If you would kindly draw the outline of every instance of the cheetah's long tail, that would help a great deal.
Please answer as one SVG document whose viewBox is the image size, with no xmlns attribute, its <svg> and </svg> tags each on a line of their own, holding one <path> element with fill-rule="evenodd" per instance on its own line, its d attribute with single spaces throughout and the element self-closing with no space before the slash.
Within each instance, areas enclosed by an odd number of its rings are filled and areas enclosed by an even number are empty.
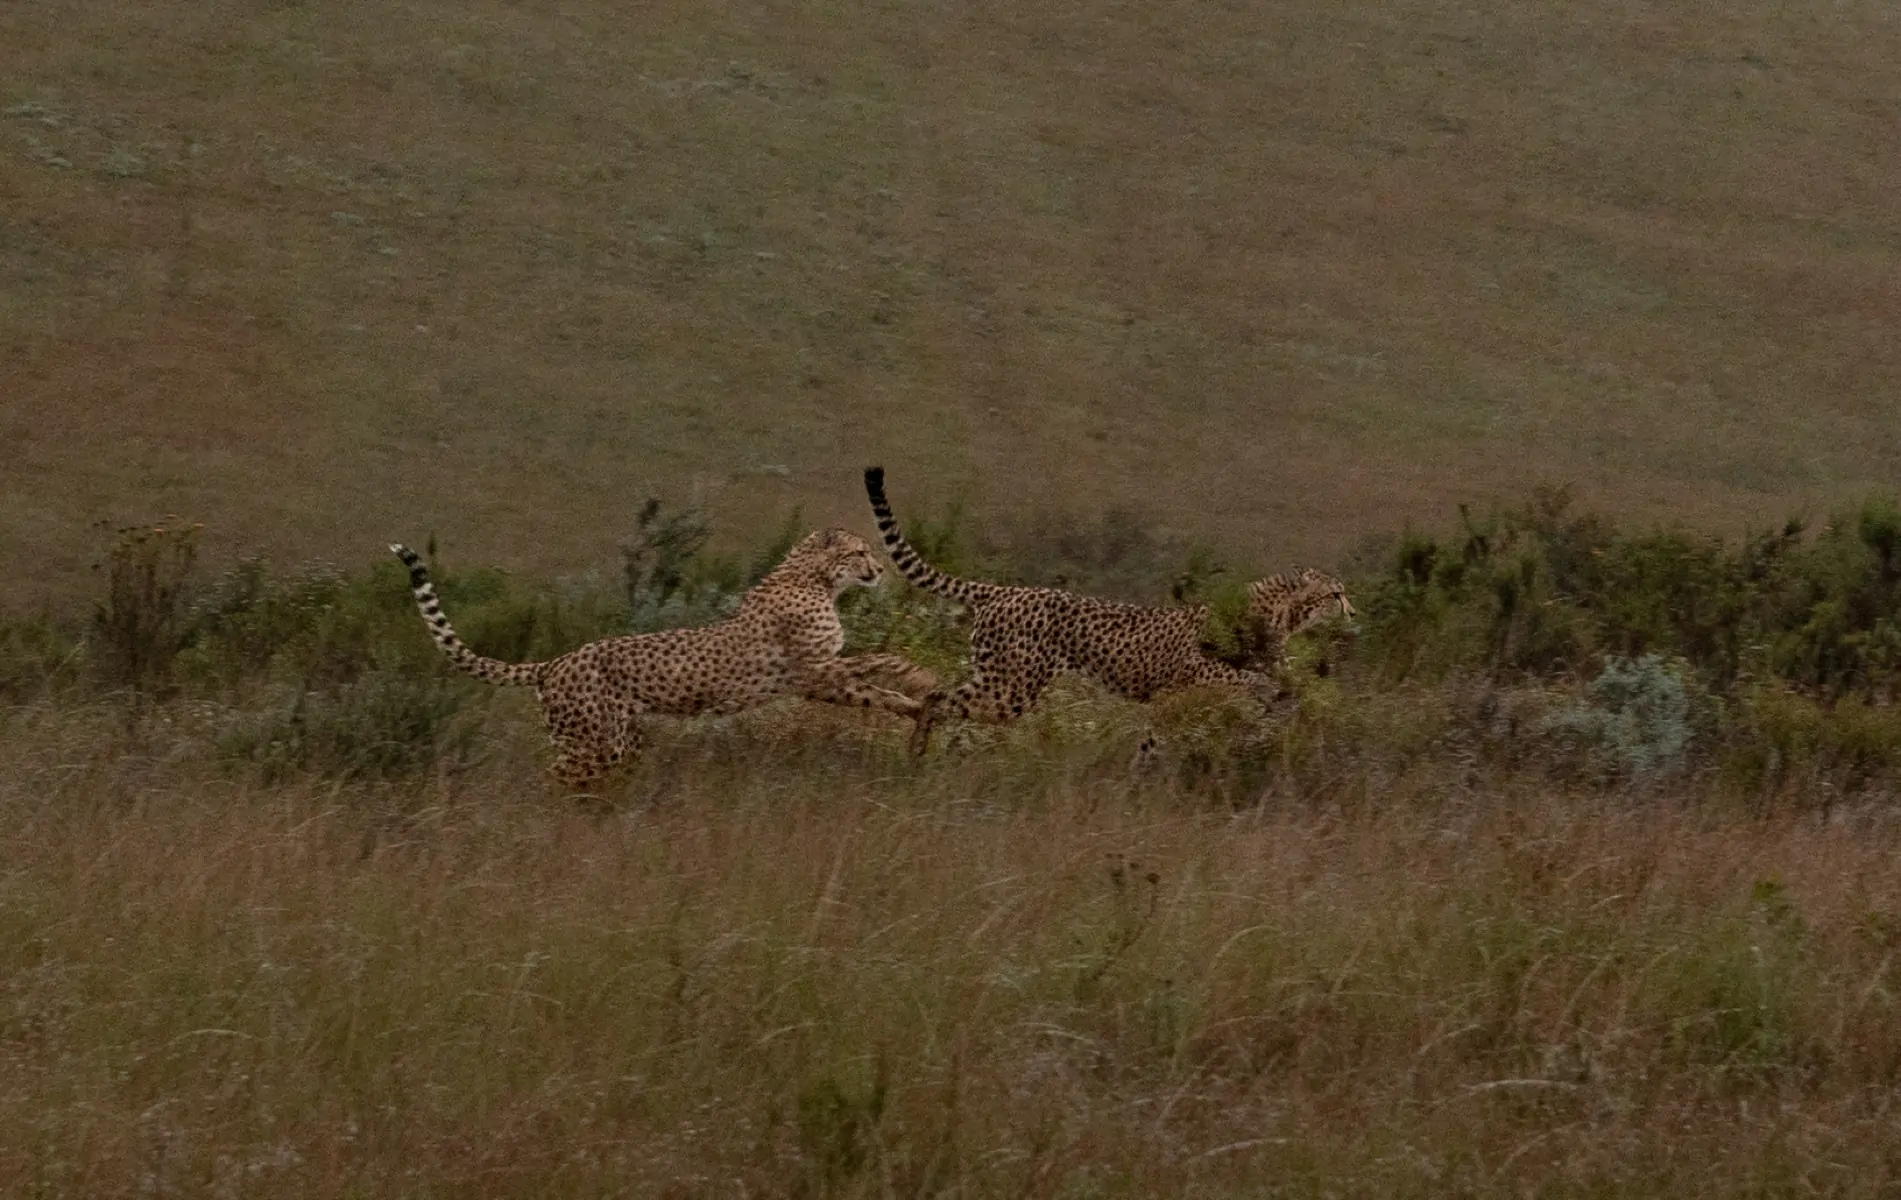
<svg viewBox="0 0 1901 1200">
<path fill-rule="evenodd" d="M 499 685 L 535 685 L 540 680 L 548 664 L 537 662 L 514 664 L 476 654 L 457 635 L 443 611 L 427 570 L 419 555 L 402 544 L 391 544 L 390 548 L 403 562 L 409 571 L 411 591 L 432 638 L 443 653 L 458 668 L 487 682 Z"/>
<path fill-rule="evenodd" d="M 864 482 L 884 545 L 893 562 L 912 585 L 939 593 L 968 606 L 1000 591 L 998 585 L 948 575 L 927 564 L 918 552 L 903 538 L 884 492 L 884 471 L 880 465 L 864 469 Z"/>
</svg>

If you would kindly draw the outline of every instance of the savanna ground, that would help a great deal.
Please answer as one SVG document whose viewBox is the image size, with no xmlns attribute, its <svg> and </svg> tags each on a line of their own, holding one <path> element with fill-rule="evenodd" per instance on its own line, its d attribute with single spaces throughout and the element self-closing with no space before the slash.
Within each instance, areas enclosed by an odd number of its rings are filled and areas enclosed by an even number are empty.
<svg viewBox="0 0 1901 1200">
<path fill-rule="evenodd" d="M 1901 1189 L 1901 716 L 1901 516 L 1896 507 L 1901 141 L 1894 138 L 1901 17 L 1890 5 L 1017 5 L 201 4 L 11 0 L 0 29 L 0 1193 L 28 1195 L 996 1195 L 1889 1194 Z M 532 703 L 448 675 L 381 544 L 435 537 L 448 610 L 483 651 L 541 657 L 603 633 L 712 619 L 798 527 L 868 524 L 855 472 L 878 459 L 918 540 L 953 567 L 1161 602 L 1302 559 L 1342 567 L 1366 618 L 1299 645 L 1298 700 L 1262 718 L 1228 696 L 1182 696 L 1144 711 L 1068 685 L 1017 729 L 965 734 L 917 765 L 896 722 L 793 705 L 723 721 L 663 725 L 604 813 L 551 795 Z M 854 641 L 960 670 L 955 614 L 895 587 L 847 605 Z"/>
</svg>

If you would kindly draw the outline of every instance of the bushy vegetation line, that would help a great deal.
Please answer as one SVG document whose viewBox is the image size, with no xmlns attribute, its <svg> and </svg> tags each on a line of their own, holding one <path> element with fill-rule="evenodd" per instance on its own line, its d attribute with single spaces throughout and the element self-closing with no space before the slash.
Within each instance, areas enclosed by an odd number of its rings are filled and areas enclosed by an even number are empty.
<svg viewBox="0 0 1901 1200">
<path fill-rule="evenodd" d="M 1189 698 L 1158 709 L 1184 783 L 1220 779 L 1222 792 L 1241 799 L 1276 781 L 1334 787 L 1369 770 L 1381 776 L 1445 755 L 1621 788 L 1697 773 L 1754 797 L 1887 791 L 1901 763 L 1901 506 L 1876 496 L 1810 530 L 1801 520 L 1736 542 L 1679 529 L 1626 530 L 1601 515 L 1573 512 L 1563 492 L 1543 492 L 1521 507 L 1461 517 L 1450 533 L 1407 532 L 1363 556 L 1348 580 L 1363 616 L 1356 630 L 1331 629 L 1297 644 L 1299 703 L 1264 728 L 1224 698 Z M 0 697 L 123 697 L 133 710 L 175 702 L 216 709 L 215 752 L 274 781 L 305 773 L 378 780 L 467 765 L 480 750 L 473 731 L 490 692 L 449 671 L 419 629 L 400 567 L 391 559 L 354 574 L 322 565 L 283 570 L 249 560 L 212 575 L 197 558 L 195 527 L 175 524 L 126 530 L 104 555 L 102 594 L 88 620 L 41 617 L 0 622 Z M 714 554 L 704 514 L 651 501 L 633 516 L 617 569 L 546 585 L 486 568 L 436 564 L 441 591 L 462 636 L 485 653 L 513 660 L 551 657 L 595 638 L 719 619 L 805 529 L 797 512 L 748 554 Z M 1049 520 L 986 543 L 969 537 L 955 508 L 908 531 L 926 555 L 951 570 L 1159 601 L 1210 601 L 1221 614 L 1248 575 L 1206 548 L 1166 539 L 1121 513 L 1092 522 Z M 955 608 L 894 580 L 890 586 L 844 598 L 853 651 L 892 650 L 954 675 L 965 642 Z"/>
<path fill-rule="evenodd" d="M 1755 792 L 1792 783 L 1823 797 L 1887 782 L 1901 762 L 1901 712 L 1893 706 L 1901 681 L 1901 511 L 1892 497 L 1875 496 L 1811 529 L 1801 520 L 1733 542 L 1680 529 L 1624 530 L 1600 515 L 1574 513 L 1563 491 L 1541 492 L 1526 506 L 1478 517 L 1462 510 L 1458 530 L 1444 537 L 1407 533 L 1358 582 L 1365 622 L 1357 652 L 1368 672 L 1388 683 L 1478 679 L 1489 685 L 1481 707 L 1517 735 L 1527 731 L 1583 751 L 1581 765 L 1605 778 L 1640 779 L 1682 769 L 1713 766 L 1731 783 Z"/>
<path fill-rule="evenodd" d="M 1440 538 L 1408 533 L 1388 556 L 1366 601 L 1372 655 L 1388 677 L 1478 668 L 1539 676 L 1581 671 L 1615 658 L 1658 654 L 1677 659 L 1717 690 L 1773 679 L 1831 699 L 1851 694 L 1892 700 L 1901 681 L 1901 508 L 1889 497 L 1871 497 L 1855 510 L 1836 514 L 1811 537 L 1800 519 L 1737 543 L 1675 529 L 1628 533 L 1597 514 L 1573 514 L 1564 492 L 1544 492 L 1525 507 L 1476 519 L 1462 510 L 1458 533 Z"/>
</svg>

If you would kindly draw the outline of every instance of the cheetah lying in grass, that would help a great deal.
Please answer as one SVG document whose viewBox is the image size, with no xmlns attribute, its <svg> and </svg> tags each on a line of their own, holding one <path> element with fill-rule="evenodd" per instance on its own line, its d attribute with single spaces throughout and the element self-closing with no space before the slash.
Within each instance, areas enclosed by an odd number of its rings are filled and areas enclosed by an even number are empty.
<svg viewBox="0 0 1901 1200">
<path fill-rule="evenodd" d="M 1279 669 L 1288 637 L 1338 614 L 1351 618 L 1355 612 L 1339 580 L 1313 568 L 1250 583 L 1248 609 L 1241 629 L 1245 666 L 1238 667 L 1211 656 L 1201 644 L 1209 606 L 1151 607 L 1106 601 L 1054 588 L 1010 586 L 953 577 L 931 568 L 902 536 L 884 493 L 882 467 L 871 467 L 863 475 L 886 551 L 912 585 L 945 595 L 970 610 L 972 675 L 953 689 L 931 690 L 917 715 L 910 748 L 915 756 L 925 752 L 933 725 L 947 716 L 1008 724 L 1028 712 L 1059 671 L 1080 672 L 1127 699 L 1144 702 L 1164 691 L 1204 684 L 1233 685 L 1269 703 L 1280 691 Z"/>
<path fill-rule="evenodd" d="M 884 570 L 865 541 L 841 529 L 810 533 L 744 597 L 736 614 L 713 625 L 602 639 L 545 662 L 510 663 L 474 654 L 450 627 L 420 556 L 399 543 L 390 547 L 409 569 L 411 590 L 432 638 L 453 664 L 477 678 L 499 685 L 533 685 L 556 753 L 549 772 L 561 782 L 578 789 L 637 756 L 641 742 L 636 716 L 652 713 L 680 716 L 732 713 L 785 697 L 877 708 L 914 718 L 922 709 L 918 698 L 937 684 L 933 673 L 893 654 L 838 657 L 845 638 L 835 601 L 846 588 L 878 584 Z"/>
</svg>

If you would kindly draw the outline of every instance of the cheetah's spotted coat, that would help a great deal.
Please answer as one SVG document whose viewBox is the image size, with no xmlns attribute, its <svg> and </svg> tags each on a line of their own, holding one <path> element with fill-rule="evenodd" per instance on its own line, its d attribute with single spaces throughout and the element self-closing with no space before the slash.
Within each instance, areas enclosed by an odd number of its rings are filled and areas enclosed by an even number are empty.
<svg viewBox="0 0 1901 1200">
<path fill-rule="evenodd" d="M 924 693 L 936 684 L 930 672 L 892 654 L 838 657 L 845 638 L 835 601 L 847 587 L 876 585 L 884 571 L 865 541 L 841 529 L 812 532 L 745 596 L 734 616 L 709 626 L 606 638 L 545 662 L 509 663 L 473 653 L 450 627 L 421 558 L 402 544 L 390 547 L 408 567 L 413 595 L 437 647 L 459 668 L 492 684 L 534 686 L 556 754 L 550 773 L 571 787 L 581 787 L 638 754 L 640 738 L 635 716 L 650 713 L 680 716 L 732 713 L 784 697 L 879 708 L 902 715 L 917 716 L 921 702 L 906 691 Z"/>
<path fill-rule="evenodd" d="M 1010 586 L 953 577 L 933 569 L 902 536 L 883 492 L 883 468 L 867 468 L 864 480 L 886 550 L 911 584 L 945 595 L 970 610 L 971 675 L 954 689 L 934 689 L 925 699 L 912 735 L 912 753 L 923 754 L 933 725 L 947 716 L 1007 724 L 1029 711 L 1058 672 L 1080 672 L 1129 700 L 1146 701 L 1163 691 L 1203 684 L 1234 685 L 1267 700 L 1279 691 L 1278 673 L 1287 638 L 1338 613 L 1351 618 L 1354 611 L 1339 580 L 1312 568 L 1253 582 L 1242 636 L 1245 666 L 1234 666 L 1213 657 L 1202 648 L 1202 632 L 1210 611 L 1206 605 L 1163 608 L 1111 602 L 1052 588 Z"/>
</svg>

